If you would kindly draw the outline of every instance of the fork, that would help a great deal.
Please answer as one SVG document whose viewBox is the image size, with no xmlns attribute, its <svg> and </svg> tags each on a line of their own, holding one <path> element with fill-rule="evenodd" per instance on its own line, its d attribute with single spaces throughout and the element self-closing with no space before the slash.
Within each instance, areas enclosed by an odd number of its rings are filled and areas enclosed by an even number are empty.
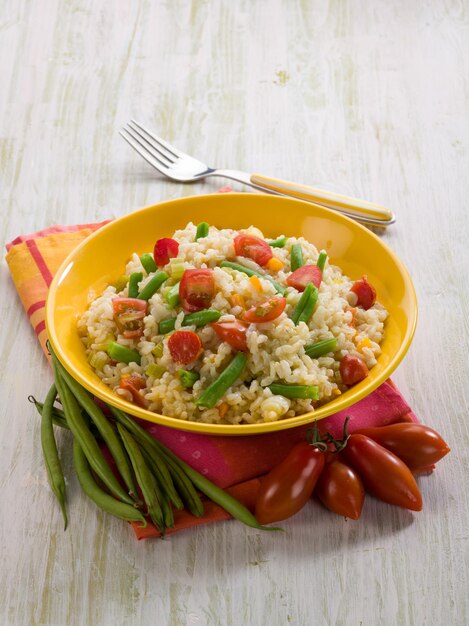
<svg viewBox="0 0 469 626">
<path fill-rule="evenodd" d="M 385 227 L 396 222 L 393 212 L 388 209 L 377 204 L 287 181 L 277 179 L 258 174 L 251 174 L 237 170 L 215 169 L 183 152 L 151 132 L 132 119 L 120 132 L 121 136 L 152 166 L 161 173 L 172 180 L 180 182 L 192 182 L 203 179 L 209 176 L 217 176 L 231 179 L 264 192 L 291 197 L 315 203 L 334 210 L 363 223 L 378 226 Z"/>
</svg>

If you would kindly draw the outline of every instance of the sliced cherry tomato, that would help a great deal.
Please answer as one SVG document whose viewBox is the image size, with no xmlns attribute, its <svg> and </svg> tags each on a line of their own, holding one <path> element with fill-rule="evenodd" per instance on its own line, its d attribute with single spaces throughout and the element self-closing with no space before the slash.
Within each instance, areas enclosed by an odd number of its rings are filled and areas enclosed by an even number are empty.
<svg viewBox="0 0 469 626">
<path fill-rule="evenodd" d="M 187 364 L 197 359 L 202 349 L 202 344 L 199 336 L 194 331 L 181 330 L 177 330 L 168 338 L 168 346 L 171 356 L 176 363 Z"/>
<path fill-rule="evenodd" d="M 369 283 L 366 274 L 362 278 L 356 281 L 351 288 L 351 291 L 356 294 L 357 298 L 357 306 L 359 306 L 366 310 L 373 306 L 376 301 L 376 291 L 374 287 Z"/>
<path fill-rule="evenodd" d="M 196 312 L 210 307 L 215 291 L 215 283 L 213 270 L 207 269 L 189 269 L 184 271 L 179 288 L 179 298 L 184 311 L 189 312 Z"/>
<path fill-rule="evenodd" d="M 296 270 L 288 276 L 287 281 L 286 281 L 288 285 L 293 287 L 302 293 L 308 284 L 308 283 L 312 282 L 318 289 L 322 280 L 322 271 L 317 265 L 304 265 Z"/>
<path fill-rule="evenodd" d="M 251 259 L 261 266 L 265 266 L 273 256 L 272 248 L 267 242 L 255 236 L 241 234 L 234 238 L 234 244 L 236 255 L 246 257 Z"/>
<path fill-rule="evenodd" d="M 248 351 L 246 335 L 247 326 L 237 320 L 230 322 L 213 322 L 211 325 L 220 339 L 239 351 Z"/>
<path fill-rule="evenodd" d="M 325 464 L 325 454 L 316 447 L 304 442 L 294 446 L 285 459 L 275 467 L 262 479 L 257 498 L 255 510 L 255 515 L 260 524 L 267 524 L 289 518 L 300 510 L 310 498 Z"/>
<path fill-rule="evenodd" d="M 119 386 L 124 389 L 130 392 L 132 396 L 134 403 L 142 408 L 146 408 L 147 404 L 145 398 L 138 391 L 145 388 L 146 384 L 145 379 L 141 376 L 137 374 L 133 374 L 131 375 L 122 375 Z"/>
<path fill-rule="evenodd" d="M 340 460 L 334 460 L 327 464 L 321 474 L 316 487 L 315 492 L 319 499 L 325 507 L 333 512 L 348 518 L 355 520 L 360 517 L 365 497 L 365 491 L 361 480 L 357 472 Z"/>
<path fill-rule="evenodd" d="M 286 305 L 286 298 L 282 297 L 274 297 L 264 302 L 249 309 L 243 314 L 242 319 L 250 323 L 263 323 L 272 321 L 282 314 Z"/>
<path fill-rule="evenodd" d="M 343 357 L 340 363 L 339 370 L 341 375 L 342 381 L 345 385 L 351 386 L 361 381 L 368 376 L 369 372 L 368 368 L 364 362 L 358 357 L 348 354 Z"/>
<path fill-rule="evenodd" d="M 143 319 L 147 314 L 148 303 L 142 299 L 132 298 L 117 297 L 112 300 L 114 316 L 115 321 L 119 331 L 123 333 L 125 337 L 130 338 L 139 337 L 143 332 Z"/>
<path fill-rule="evenodd" d="M 144 331 L 143 326 L 142 327 L 134 330 L 124 330 L 122 334 L 125 338 L 130 339 L 136 339 L 142 336 Z"/>
<path fill-rule="evenodd" d="M 430 466 L 442 459 L 450 450 L 449 446 L 436 431 L 422 424 L 403 422 L 385 426 L 360 429 L 354 432 L 367 436 L 395 454 L 412 470 L 421 470 Z"/>
<path fill-rule="evenodd" d="M 162 238 L 157 240 L 154 249 L 154 260 L 158 267 L 163 267 L 168 263 L 170 258 L 176 258 L 178 253 L 179 247 L 179 243 L 175 240 L 171 238 Z"/>
<path fill-rule="evenodd" d="M 415 511 L 420 511 L 422 507 L 422 497 L 415 479 L 410 470 L 401 459 L 385 448 L 365 435 L 352 433 L 349 438 L 342 454 L 346 461 L 356 470 L 363 482 L 366 490 L 377 498 L 388 503 Z"/>
</svg>

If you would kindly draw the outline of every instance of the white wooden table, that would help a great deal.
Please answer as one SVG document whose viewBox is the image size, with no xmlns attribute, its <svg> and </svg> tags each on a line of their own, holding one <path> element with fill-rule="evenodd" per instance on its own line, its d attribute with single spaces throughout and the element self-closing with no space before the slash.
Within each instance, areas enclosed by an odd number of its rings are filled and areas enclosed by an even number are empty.
<svg viewBox="0 0 469 626">
<path fill-rule="evenodd" d="M 400 255 L 412 274 L 420 302 L 419 326 L 413 345 L 394 378 L 421 419 L 441 432 L 454 449 L 432 477 L 420 479 L 425 508 L 416 516 L 369 499 L 359 522 L 347 522 L 312 504 L 286 524 L 287 535 L 262 534 L 231 521 L 197 529 L 160 541 L 136 542 L 128 526 L 99 513 L 82 495 L 74 479 L 70 480 L 70 527 L 64 534 L 60 514 L 50 493 L 40 451 L 38 418 L 26 399 L 30 392 L 43 398 L 52 378 L 3 262 L 1 278 L 0 529 L 0 624 L 4 625 L 285 625 L 465 625 L 469 623 L 469 559 L 468 289 L 469 5 L 465 0 L 323 2 L 319 0 L 199 1 L 5 0 L 0 7 L 0 183 L 2 242 L 51 224 L 103 220 L 164 199 L 213 191 L 224 181 L 212 180 L 189 187 L 161 180 L 118 136 L 120 126 L 134 116 L 179 146 L 218 166 L 258 171 L 372 199 L 394 209 L 399 219 L 382 237 Z"/>
</svg>

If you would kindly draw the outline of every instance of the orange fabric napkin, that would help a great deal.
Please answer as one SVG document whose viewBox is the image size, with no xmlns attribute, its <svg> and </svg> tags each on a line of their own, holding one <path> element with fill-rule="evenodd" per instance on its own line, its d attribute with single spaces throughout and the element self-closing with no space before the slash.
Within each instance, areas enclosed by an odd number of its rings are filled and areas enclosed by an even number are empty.
<svg viewBox="0 0 469 626">
<path fill-rule="evenodd" d="M 293 445 L 304 438 L 307 426 L 265 435 L 238 437 L 227 437 L 205 436 L 142 422 L 149 432 L 160 440 L 188 463 L 220 486 L 226 489 L 249 508 L 253 508 L 259 483 L 258 478 L 284 458 Z M 54 226 L 26 236 L 18 237 L 7 245 L 6 259 L 15 285 L 31 324 L 46 354 L 46 336 L 44 315 L 47 293 L 54 274 L 70 251 L 93 232 L 109 221 L 96 224 L 84 224 L 66 227 Z M 387 381 L 369 396 L 348 409 L 346 414 L 350 416 L 349 431 L 365 426 L 380 425 L 402 421 L 417 421 L 416 417 L 405 400 L 391 381 Z M 175 513 L 175 528 L 170 530 L 168 534 L 193 526 L 219 520 L 227 519 L 231 516 L 213 502 L 205 501 L 205 515 L 201 518 L 196 518 L 184 511 Z M 318 422 L 320 429 L 339 436 L 345 417 L 345 411 Z M 133 523 L 134 530 L 138 539 L 160 536 L 157 530 L 150 522 L 145 529 Z"/>
</svg>

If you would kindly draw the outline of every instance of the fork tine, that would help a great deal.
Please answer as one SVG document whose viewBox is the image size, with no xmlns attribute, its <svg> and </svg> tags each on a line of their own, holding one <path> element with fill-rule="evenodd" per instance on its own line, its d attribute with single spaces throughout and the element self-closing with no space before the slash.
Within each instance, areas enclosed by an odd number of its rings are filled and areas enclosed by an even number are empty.
<svg viewBox="0 0 469 626">
<path fill-rule="evenodd" d="M 171 156 L 178 158 L 186 156 L 183 152 L 179 150 L 172 145 L 152 133 L 147 129 L 133 119 L 131 119 L 130 124 L 144 132 L 148 136 L 160 147 L 160 152 L 162 147 L 169 152 Z"/>
<path fill-rule="evenodd" d="M 149 151 L 141 142 L 130 133 L 127 129 L 123 128 L 119 133 L 136 152 L 141 156 L 152 166 L 166 176 L 168 167 L 163 161 L 158 160 L 156 156 Z"/>
<path fill-rule="evenodd" d="M 177 161 L 177 157 L 168 154 L 160 148 L 150 139 L 137 129 L 133 128 L 129 123 L 125 128 L 125 129 L 136 141 L 150 152 L 156 158 L 160 158 L 169 166 L 173 164 Z"/>
</svg>

